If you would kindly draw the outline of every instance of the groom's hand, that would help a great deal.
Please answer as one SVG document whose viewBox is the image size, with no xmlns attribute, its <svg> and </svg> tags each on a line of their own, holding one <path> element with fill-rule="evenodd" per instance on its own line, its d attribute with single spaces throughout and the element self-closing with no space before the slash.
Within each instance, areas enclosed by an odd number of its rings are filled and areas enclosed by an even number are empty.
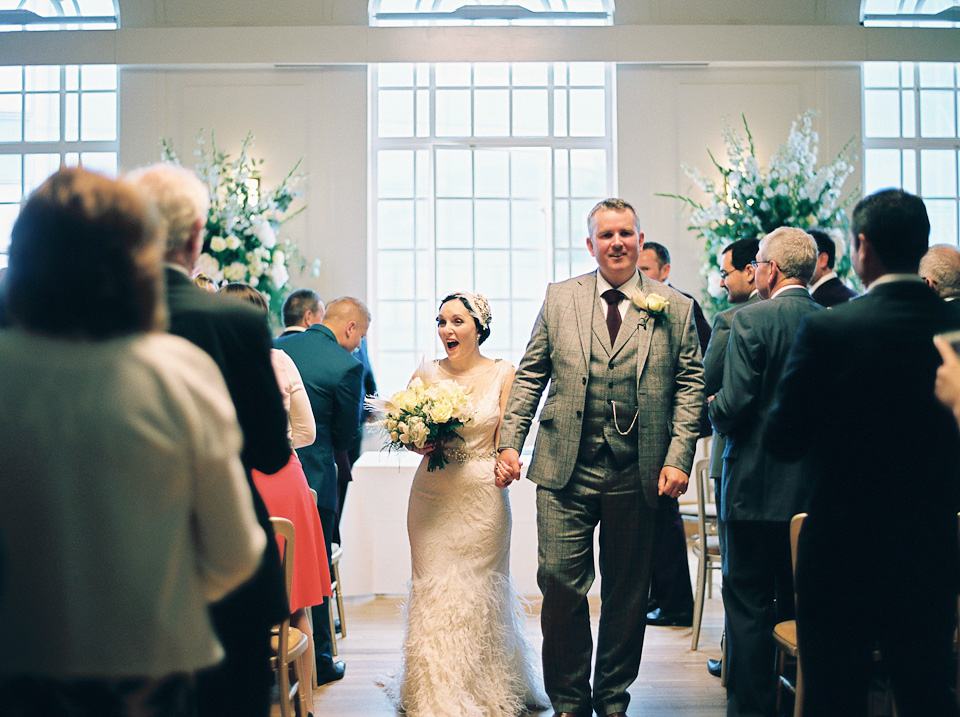
<svg viewBox="0 0 960 717">
<path fill-rule="evenodd" d="M 672 466 L 665 466 L 660 470 L 658 485 L 658 494 L 677 498 L 686 491 L 688 483 L 688 475 L 682 471 Z"/>
<path fill-rule="evenodd" d="M 498 460 L 495 468 L 496 482 L 500 487 L 505 487 L 515 480 L 519 480 L 521 465 L 518 452 L 514 449 L 507 448 L 500 451 Z"/>
</svg>

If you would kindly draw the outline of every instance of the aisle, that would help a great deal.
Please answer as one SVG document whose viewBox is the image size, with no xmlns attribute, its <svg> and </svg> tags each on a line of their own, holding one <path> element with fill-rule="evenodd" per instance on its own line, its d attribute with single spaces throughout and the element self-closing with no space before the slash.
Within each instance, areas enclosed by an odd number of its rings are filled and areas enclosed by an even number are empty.
<svg viewBox="0 0 960 717">
<path fill-rule="evenodd" d="M 719 717 L 725 713 L 725 694 L 718 680 L 706 672 L 706 659 L 719 657 L 719 641 L 722 628 L 722 608 L 719 585 L 715 585 L 713 598 L 706 601 L 700 647 L 697 652 L 690 651 L 691 629 L 648 627 L 639 678 L 630 689 L 632 700 L 627 713 L 629 717 L 669 715 L 679 717 Z M 317 717 L 394 717 L 398 714 L 389 706 L 374 683 L 376 676 L 385 674 L 397 663 L 403 626 L 399 613 L 399 598 L 349 598 L 346 608 L 349 634 L 340 644 L 340 658 L 348 663 L 344 680 L 319 688 L 316 699 Z M 539 602 L 530 606 L 530 633 L 539 648 Z M 591 613 L 596 615 L 600 600 L 591 599 Z M 537 715 L 550 717 L 552 711 L 548 710 Z M 275 708 L 273 714 L 279 716 L 279 709 Z"/>
</svg>

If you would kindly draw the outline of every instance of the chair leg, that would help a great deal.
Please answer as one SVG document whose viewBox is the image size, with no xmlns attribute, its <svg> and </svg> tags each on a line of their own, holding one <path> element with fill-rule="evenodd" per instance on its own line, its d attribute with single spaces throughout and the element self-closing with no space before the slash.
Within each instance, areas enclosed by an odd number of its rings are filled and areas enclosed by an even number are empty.
<svg viewBox="0 0 960 717">
<path fill-rule="evenodd" d="M 347 637 L 345 614 L 340 580 L 339 571 L 339 560 L 333 566 L 334 576 L 336 583 L 335 595 L 337 607 L 337 612 L 340 623 L 340 628 L 339 635 L 341 639 Z"/>
<path fill-rule="evenodd" d="M 797 672 L 795 688 L 795 696 L 794 717 L 802 717 L 804 702 L 804 685 L 801 661 L 798 654 L 797 663 Z"/>
<path fill-rule="evenodd" d="M 297 713 L 299 717 L 308 717 L 306 690 L 310 688 L 309 683 L 304 673 L 303 655 L 299 655 L 294 662 L 293 665 L 297 682 Z"/>
<path fill-rule="evenodd" d="M 706 579 L 708 570 L 707 561 L 707 557 L 701 552 L 698 562 L 697 571 L 697 582 L 693 621 L 692 651 L 696 651 L 698 648 L 704 603 L 704 592 Z"/>
<path fill-rule="evenodd" d="M 727 683 L 727 670 L 728 666 L 727 653 L 727 640 L 724 632 L 721 639 L 722 656 L 721 657 L 721 686 L 726 689 Z"/>
<path fill-rule="evenodd" d="M 291 710 L 290 693 L 291 687 L 289 673 L 289 665 L 280 665 L 279 669 L 277 670 L 280 708 L 281 717 L 294 717 Z"/>
<path fill-rule="evenodd" d="M 328 607 L 328 616 L 332 650 L 332 656 L 334 657 L 338 656 L 337 633 L 335 627 L 333 612 L 333 600 L 332 598 L 327 601 Z"/>
</svg>

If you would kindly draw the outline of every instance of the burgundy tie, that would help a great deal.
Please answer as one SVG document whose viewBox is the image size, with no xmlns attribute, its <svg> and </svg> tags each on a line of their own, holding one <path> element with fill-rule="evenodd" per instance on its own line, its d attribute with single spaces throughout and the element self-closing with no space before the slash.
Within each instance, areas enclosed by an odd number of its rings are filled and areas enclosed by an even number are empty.
<svg viewBox="0 0 960 717">
<path fill-rule="evenodd" d="M 606 317 L 606 322 L 610 338 L 611 348 L 614 344 L 622 321 L 618 306 L 619 303 L 624 296 L 621 292 L 615 289 L 610 289 L 603 292 L 601 296 L 607 302 L 608 306 Z"/>
</svg>

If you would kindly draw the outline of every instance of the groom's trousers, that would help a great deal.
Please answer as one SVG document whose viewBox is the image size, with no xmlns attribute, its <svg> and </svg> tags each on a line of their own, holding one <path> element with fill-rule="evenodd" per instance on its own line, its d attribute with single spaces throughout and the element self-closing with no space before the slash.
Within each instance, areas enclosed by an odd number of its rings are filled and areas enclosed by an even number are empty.
<svg viewBox="0 0 960 717">
<path fill-rule="evenodd" d="M 646 622 L 646 608 L 652 556 L 662 530 L 663 510 L 650 507 L 644 496 L 634 461 L 624 468 L 618 468 L 609 449 L 604 448 L 591 463 L 577 461 L 570 481 L 561 491 L 537 487 L 538 545 L 538 583 L 543 595 L 541 615 L 545 688 L 556 711 L 589 715 L 592 707 L 600 715 L 626 711 L 630 697 L 627 690 L 638 674 Z M 594 530 L 599 525 L 599 565 L 601 577 L 601 603 L 593 690 L 591 694 L 590 667 L 593 648 L 587 594 L 594 580 Z"/>
</svg>

